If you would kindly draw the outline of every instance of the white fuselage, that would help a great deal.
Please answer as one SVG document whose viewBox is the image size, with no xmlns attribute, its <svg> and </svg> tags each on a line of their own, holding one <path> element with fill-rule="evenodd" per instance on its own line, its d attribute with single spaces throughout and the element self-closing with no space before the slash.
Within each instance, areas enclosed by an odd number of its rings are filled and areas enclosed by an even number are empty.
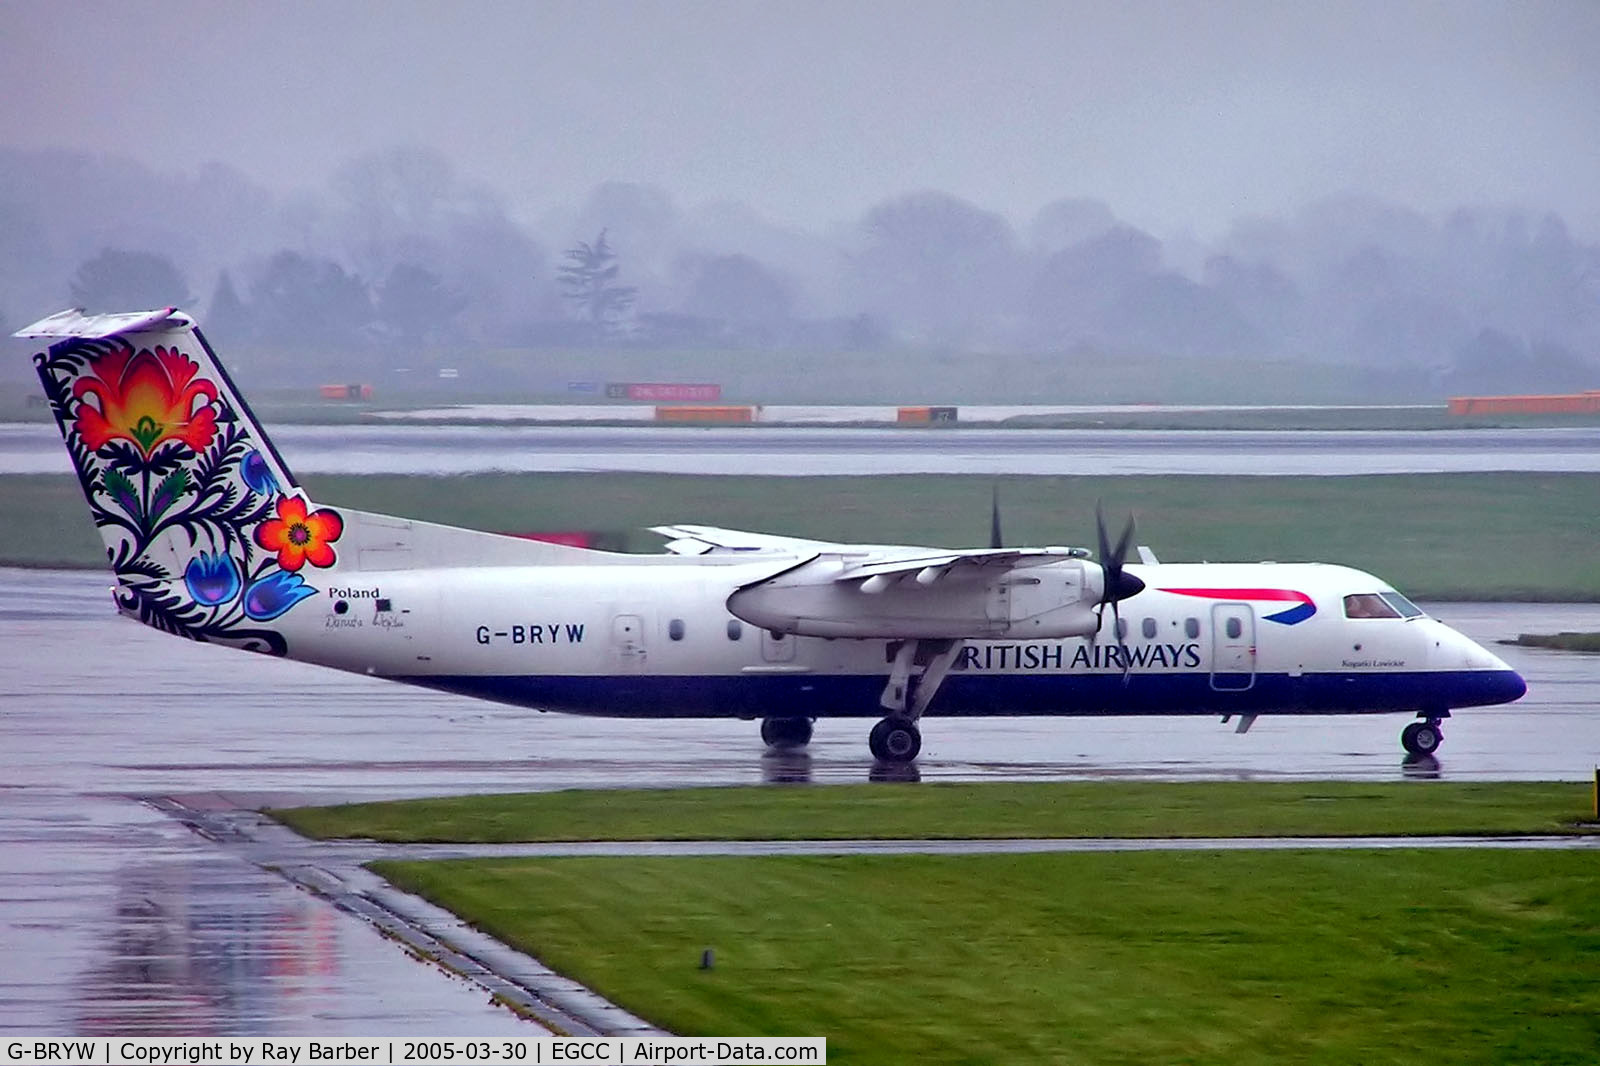
<svg viewBox="0 0 1600 1066">
<path fill-rule="evenodd" d="M 452 568 L 339 574 L 322 601 L 280 622 L 294 658 L 532 707 L 619 716 L 794 716 L 873 715 L 899 641 L 784 635 L 742 622 L 726 606 L 733 592 L 782 568 L 784 562 L 765 555 L 743 562 L 672 559 L 662 566 L 565 565 Z M 1501 659 L 1432 617 L 1348 618 L 1343 597 L 1391 591 L 1363 571 L 1321 564 L 1166 564 L 1128 567 L 1147 588 L 1119 605 L 1125 631 L 1120 647 L 1108 609 L 1100 633 L 1090 638 L 965 640 L 928 714 L 1284 713 L 1429 712 L 1517 698 L 1523 682 Z"/>
</svg>

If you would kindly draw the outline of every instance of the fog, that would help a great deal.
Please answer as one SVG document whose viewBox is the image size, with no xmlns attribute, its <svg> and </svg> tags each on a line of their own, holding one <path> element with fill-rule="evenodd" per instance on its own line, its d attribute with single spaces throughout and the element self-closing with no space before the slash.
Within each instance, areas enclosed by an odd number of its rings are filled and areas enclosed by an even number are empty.
<svg viewBox="0 0 1600 1066">
<path fill-rule="evenodd" d="M 1075 4 L 218 4 L 169 1 L 155 4 L 12 3 L 0 49 L 0 315 L 12 328 L 70 303 L 106 310 L 174 301 L 199 312 L 214 338 L 251 347 L 261 368 L 297 383 L 328 372 L 295 363 L 295 345 L 374 379 L 469 351 L 674 351 L 679 376 L 693 376 L 695 352 L 738 352 L 781 369 L 781 353 L 821 353 L 809 368 L 928 357 L 929 375 L 963 353 L 1063 369 L 1128 359 L 1237 365 L 1275 360 L 1338 368 L 1378 399 L 1459 391 L 1600 388 L 1600 63 L 1600 7 L 1589 3 Z"/>
</svg>

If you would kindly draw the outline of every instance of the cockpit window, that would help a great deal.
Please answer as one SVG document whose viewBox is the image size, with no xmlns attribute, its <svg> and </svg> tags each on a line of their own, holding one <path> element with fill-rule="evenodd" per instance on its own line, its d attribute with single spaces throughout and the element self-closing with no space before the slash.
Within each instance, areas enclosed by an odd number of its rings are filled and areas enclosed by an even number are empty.
<svg viewBox="0 0 1600 1066">
<path fill-rule="evenodd" d="M 1421 617 L 1426 613 L 1398 592 L 1388 591 L 1380 594 L 1383 600 L 1398 611 L 1402 617 L 1409 618 Z"/>
<path fill-rule="evenodd" d="M 1378 593 L 1348 595 L 1344 597 L 1344 609 L 1346 617 L 1352 619 L 1401 618 L 1401 613 Z"/>
</svg>

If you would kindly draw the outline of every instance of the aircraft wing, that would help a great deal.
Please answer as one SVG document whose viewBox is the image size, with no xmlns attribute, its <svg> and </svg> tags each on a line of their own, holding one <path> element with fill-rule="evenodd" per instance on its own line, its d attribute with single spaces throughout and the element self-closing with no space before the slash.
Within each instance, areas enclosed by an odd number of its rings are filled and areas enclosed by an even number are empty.
<svg viewBox="0 0 1600 1066">
<path fill-rule="evenodd" d="M 652 527 L 652 531 L 672 539 L 666 549 L 677 554 L 700 555 L 714 551 L 763 552 L 812 556 L 825 554 L 841 556 L 844 566 L 832 580 L 859 581 L 879 575 L 894 577 L 927 570 L 948 571 L 957 566 L 982 568 L 991 573 L 1088 556 L 1086 549 L 1058 547 L 948 550 L 924 547 L 884 545 L 848 544 L 696 525 L 665 525 Z"/>
<path fill-rule="evenodd" d="M 846 550 L 814 553 L 773 574 L 765 575 L 738 588 L 727 600 L 728 610 L 740 619 L 773 631 L 808 636 L 894 639 L 1039 638 L 1086 635 L 1097 629 L 1102 571 L 1082 549 L 1060 548 L 947 550 L 927 547 L 846 546 Z"/>
<path fill-rule="evenodd" d="M 883 578 L 877 585 L 881 588 L 889 582 L 912 573 L 916 573 L 916 584 L 931 585 L 957 568 L 980 570 L 993 574 L 1087 556 L 1087 552 L 1081 549 L 1051 547 L 1032 549 L 976 549 L 945 551 L 921 549 L 879 549 L 861 559 L 849 561 L 833 580 L 844 582 Z"/>
</svg>

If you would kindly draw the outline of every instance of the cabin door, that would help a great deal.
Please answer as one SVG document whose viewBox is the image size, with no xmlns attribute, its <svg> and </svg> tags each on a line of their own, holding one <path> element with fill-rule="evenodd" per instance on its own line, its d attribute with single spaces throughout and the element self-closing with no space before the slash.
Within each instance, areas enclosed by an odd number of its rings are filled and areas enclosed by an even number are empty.
<svg viewBox="0 0 1600 1066">
<path fill-rule="evenodd" d="M 1211 688 L 1220 691 L 1242 691 L 1250 689 L 1254 685 L 1257 654 L 1254 612 L 1248 604 L 1236 603 L 1225 603 L 1212 606 L 1212 659 Z"/>
<path fill-rule="evenodd" d="M 624 672 L 643 672 L 647 656 L 643 620 L 639 615 L 624 614 L 613 617 L 611 629 L 611 645 L 619 669 Z"/>
</svg>

